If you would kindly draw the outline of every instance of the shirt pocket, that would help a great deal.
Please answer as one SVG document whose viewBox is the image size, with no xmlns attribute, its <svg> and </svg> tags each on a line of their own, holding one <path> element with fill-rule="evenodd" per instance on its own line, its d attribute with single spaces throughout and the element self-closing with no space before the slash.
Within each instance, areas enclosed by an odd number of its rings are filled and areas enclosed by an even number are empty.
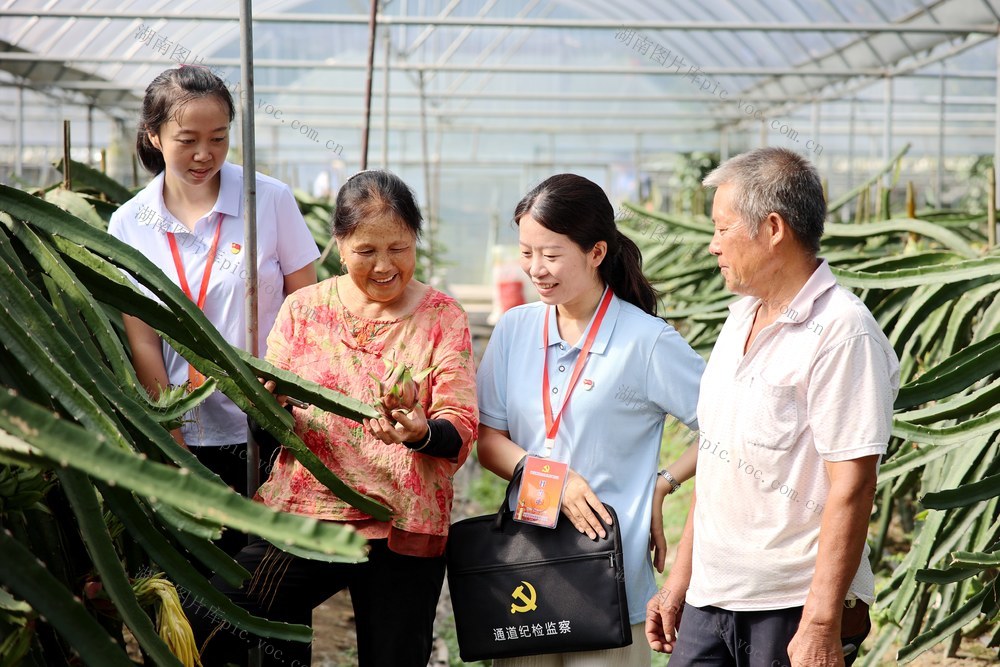
<svg viewBox="0 0 1000 667">
<path fill-rule="evenodd" d="M 785 451 L 791 448 L 798 436 L 803 411 L 798 399 L 795 385 L 780 385 L 770 383 L 758 376 L 746 388 L 744 402 L 744 442 L 749 447 L 780 451 Z"/>
</svg>

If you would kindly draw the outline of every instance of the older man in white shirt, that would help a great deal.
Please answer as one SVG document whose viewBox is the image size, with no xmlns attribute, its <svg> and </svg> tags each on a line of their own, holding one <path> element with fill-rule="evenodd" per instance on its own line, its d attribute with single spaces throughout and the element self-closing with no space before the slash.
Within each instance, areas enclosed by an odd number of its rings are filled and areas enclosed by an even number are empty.
<svg viewBox="0 0 1000 667">
<path fill-rule="evenodd" d="M 875 594 L 866 538 L 880 457 L 886 452 L 899 376 L 897 356 L 868 309 L 856 296 L 837 285 L 826 261 L 817 256 L 827 210 L 817 170 L 799 155 L 785 149 L 763 148 L 732 158 L 707 176 L 703 185 L 717 188 L 713 202 L 714 236 L 708 250 L 717 257 L 727 289 L 745 297 L 732 305 L 703 377 L 698 408 L 700 437 L 695 494 L 675 563 L 664 586 L 647 606 L 647 637 L 654 650 L 672 653 L 671 666 L 707 665 L 760 667 L 850 665 L 870 627 L 868 608 Z"/>
</svg>

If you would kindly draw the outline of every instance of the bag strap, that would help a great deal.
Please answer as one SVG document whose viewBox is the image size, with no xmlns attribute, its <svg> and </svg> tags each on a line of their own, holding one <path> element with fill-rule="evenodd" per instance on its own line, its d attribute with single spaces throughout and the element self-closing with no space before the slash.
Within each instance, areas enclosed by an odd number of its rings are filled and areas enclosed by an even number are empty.
<svg viewBox="0 0 1000 667">
<path fill-rule="evenodd" d="M 509 508 L 509 504 L 512 493 L 516 493 L 522 476 L 526 457 L 525 455 L 518 463 L 514 469 L 502 501 L 495 518 L 493 527 L 495 531 L 501 531 L 503 527 L 503 523 L 505 516 L 512 516 L 513 512 Z"/>
</svg>

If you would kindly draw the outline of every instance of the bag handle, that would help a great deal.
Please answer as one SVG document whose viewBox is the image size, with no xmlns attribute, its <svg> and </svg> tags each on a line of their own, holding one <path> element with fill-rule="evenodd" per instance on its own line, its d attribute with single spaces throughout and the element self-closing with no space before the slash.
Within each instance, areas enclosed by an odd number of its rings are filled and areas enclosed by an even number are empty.
<svg viewBox="0 0 1000 667">
<path fill-rule="evenodd" d="M 514 513 L 509 509 L 509 505 L 511 494 L 517 490 L 520 481 L 522 477 L 524 465 L 527 455 L 518 462 L 514 469 L 502 501 L 495 518 L 493 527 L 495 531 L 501 531 L 503 527 L 503 522 L 506 515 L 511 515 Z"/>
<path fill-rule="evenodd" d="M 509 505 L 511 493 L 516 491 L 523 474 L 523 470 L 527 456 L 526 454 L 518 463 L 515 467 L 505 493 L 504 498 L 496 514 L 493 524 L 493 530 L 498 532 L 502 531 L 504 520 L 507 516 L 513 517 L 513 511 L 509 509 Z M 598 520 L 604 525 L 606 530 L 611 529 L 598 514 Z M 605 502 L 605 507 L 611 508 Z"/>
</svg>

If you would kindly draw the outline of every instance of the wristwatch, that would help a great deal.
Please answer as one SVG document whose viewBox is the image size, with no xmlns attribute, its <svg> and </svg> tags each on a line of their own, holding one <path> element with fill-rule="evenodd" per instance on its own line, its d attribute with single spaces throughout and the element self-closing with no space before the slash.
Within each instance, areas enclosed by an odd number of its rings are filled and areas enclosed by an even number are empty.
<svg viewBox="0 0 1000 667">
<path fill-rule="evenodd" d="M 681 485 L 673 476 L 667 469 L 662 469 L 658 472 L 658 476 L 662 477 L 670 486 L 670 490 L 668 491 L 668 495 L 673 493 L 679 489 Z"/>
</svg>

